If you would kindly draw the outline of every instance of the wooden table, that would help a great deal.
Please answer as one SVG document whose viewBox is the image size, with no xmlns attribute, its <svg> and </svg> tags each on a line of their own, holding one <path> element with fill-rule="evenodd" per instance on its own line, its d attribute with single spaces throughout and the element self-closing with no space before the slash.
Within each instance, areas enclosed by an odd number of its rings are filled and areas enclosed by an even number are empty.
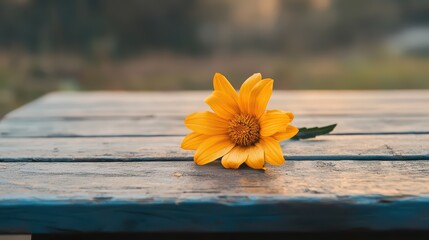
<svg viewBox="0 0 429 240">
<path fill-rule="evenodd" d="M 238 170 L 224 170 L 218 161 L 205 166 L 197 166 L 192 161 L 193 152 L 181 150 L 179 146 L 184 135 L 189 132 L 183 125 L 184 116 L 194 111 L 209 110 L 202 101 L 210 92 L 88 92 L 84 93 L 62 92 L 49 94 L 8 114 L 0 123 L 0 233 L 33 233 L 95 232 L 99 233 L 120 232 L 290 232 L 369 230 L 429 230 L 429 126 L 429 91 L 275 91 L 269 107 L 295 112 L 294 125 L 310 127 L 339 123 L 332 134 L 301 141 L 287 141 L 282 143 L 287 163 L 280 167 L 269 166 L 265 172 L 243 167 Z"/>
</svg>

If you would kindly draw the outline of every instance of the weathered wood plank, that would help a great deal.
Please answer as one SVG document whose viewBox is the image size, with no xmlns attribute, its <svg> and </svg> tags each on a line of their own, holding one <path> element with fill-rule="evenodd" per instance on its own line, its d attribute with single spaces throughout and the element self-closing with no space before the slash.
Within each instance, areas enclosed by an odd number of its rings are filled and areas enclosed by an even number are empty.
<svg viewBox="0 0 429 240">
<path fill-rule="evenodd" d="M 359 195 L 384 195 L 388 196 L 407 195 L 429 195 L 429 164 L 425 161 L 316 161 L 289 161 L 278 167 L 270 167 L 265 171 L 256 171 L 247 167 L 243 167 L 238 170 L 225 170 L 218 161 L 201 167 L 191 162 L 131 162 L 123 163 L 119 162 L 101 163 L 94 162 L 80 163 L 0 163 L 0 201 L 23 198 L 32 199 L 74 199 L 95 200 L 102 197 L 107 197 L 116 199 L 149 198 L 179 199 L 184 198 L 200 198 L 236 195 L 243 196 L 266 194 L 289 196 L 304 196 L 325 195 L 336 196 Z"/>
<path fill-rule="evenodd" d="M 112 118 L 96 119 L 34 119 L 30 120 L 26 119 L 7 119 L 0 122 L 0 137 L 64 137 L 68 136 L 75 137 L 98 137 L 121 136 L 128 137 L 132 136 L 175 135 L 184 135 L 190 132 L 183 123 L 185 116 L 155 116 L 151 117 L 139 117 L 123 119 Z M 331 117 L 319 117 L 297 116 L 292 124 L 299 127 L 308 127 L 329 125 L 334 123 L 338 124 L 333 133 L 334 134 L 399 134 L 422 133 L 429 133 L 429 117 L 398 117 L 394 118 L 390 117 L 362 117 L 360 118 L 343 116 Z"/>
<path fill-rule="evenodd" d="M 263 231 L 323 231 L 360 229 L 381 230 L 429 230 L 429 184 L 429 165 L 421 161 L 290 161 L 281 167 L 271 168 L 264 172 L 246 168 L 239 170 L 224 170 L 218 163 L 200 167 L 190 162 L 105 163 L 0 163 L 0 232 L 20 233 L 89 232 L 144 232 L 159 231 L 222 232 Z"/>
<path fill-rule="evenodd" d="M 6 118 L 40 118 L 77 117 L 81 118 L 94 117 L 132 117 L 162 115 L 184 115 L 194 111 L 201 111 L 209 109 L 202 101 L 211 93 L 207 91 L 200 92 L 155 92 L 133 93 L 124 92 L 72 93 L 52 93 L 7 115 Z M 308 115 L 312 116 L 325 115 L 332 115 L 381 116 L 429 116 L 427 105 L 429 101 L 429 91 L 423 90 L 410 90 L 406 91 L 287 91 L 275 91 L 269 105 L 270 108 L 278 108 L 291 111 L 298 115 Z"/>
<path fill-rule="evenodd" d="M 184 151 L 179 148 L 182 137 L 161 137 L 103 138 L 98 138 L 0 138 L 0 161 L 147 161 L 192 160 L 193 151 Z M 282 143 L 286 159 L 305 160 L 318 159 L 337 160 L 346 159 L 403 160 L 407 159 L 416 160 L 429 159 L 429 135 L 381 135 L 377 136 L 322 136 L 313 140 L 297 141 L 286 141 Z"/>
<path fill-rule="evenodd" d="M 0 183 L 0 233 L 106 232 L 203 231 L 243 232 L 248 231 L 321 231 L 364 229 L 379 230 L 429 230 L 429 166 L 425 160 L 429 160 L 428 107 L 429 91 L 283 91 L 275 92 L 270 107 L 293 111 L 297 117 L 294 125 L 307 126 L 340 123 L 336 133 L 353 134 L 393 132 L 407 135 L 339 135 L 323 136 L 313 140 L 282 142 L 288 163 L 280 167 L 268 167 L 267 171 L 257 171 L 244 167 L 239 170 L 224 170 L 218 161 L 203 167 L 191 163 L 193 151 L 184 151 L 179 148 L 182 137 L 153 135 L 182 135 L 188 132 L 182 122 L 185 115 L 195 111 L 209 109 L 202 101 L 210 92 L 134 93 L 53 93 L 9 114 L 0 126 Z"/>
</svg>

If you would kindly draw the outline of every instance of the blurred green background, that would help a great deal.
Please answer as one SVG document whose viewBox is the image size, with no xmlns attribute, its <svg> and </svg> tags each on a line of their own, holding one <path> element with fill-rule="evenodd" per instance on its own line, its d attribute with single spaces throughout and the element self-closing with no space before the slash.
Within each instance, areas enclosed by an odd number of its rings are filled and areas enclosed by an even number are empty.
<svg viewBox="0 0 429 240">
<path fill-rule="evenodd" d="M 177 90 L 210 89 L 214 72 L 222 72 L 237 86 L 248 76 L 255 72 L 260 72 L 265 76 L 275 78 L 275 89 L 417 89 L 429 87 L 429 0 L 289 0 L 173 0 L 153 1 L 131 0 L 118 1 L 110 0 L 76 0 L 72 1 L 40 0 L 0 0 L 0 116 L 22 104 L 50 91 L 61 90 Z"/>
</svg>

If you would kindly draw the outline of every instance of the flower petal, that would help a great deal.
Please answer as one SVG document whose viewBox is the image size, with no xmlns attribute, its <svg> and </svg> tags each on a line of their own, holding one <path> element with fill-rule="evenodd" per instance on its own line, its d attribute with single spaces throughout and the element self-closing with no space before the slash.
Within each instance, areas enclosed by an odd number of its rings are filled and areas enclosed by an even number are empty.
<svg viewBox="0 0 429 240">
<path fill-rule="evenodd" d="M 201 134 L 212 135 L 216 135 L 223 134 L 227 132 L 227 125 L 228 127 L 227 121 L 219 117 L 215 114 L 211 112 L 205 111 L 207 112 L 199 112 L 193 113 L 187 116 L 185 120 L 185 125 L 191 130 Z"/>
<path fill-rule="evenodd" d="M 238 97 L 237 91 L 234 88 L 230 83 L 225 76 L 219 73 L 215 73 L 213 80 L 214 90 L 223 92 L 231 97 L 236 101 L 237 101 Z"/>
<path fill-rule="evenodd" d="M 261 129 L 260 134 L 263 136 L 270 136 L 276 133 L 286 129 L 287 125 L 291 122 L 291 120 L 286 112 L 278 110 L 268 110 L 265 114 L 261 116 L 260 121 L 260 127 Z"/>
<path fill-rule="evenodd" d="M 265 137 L 260 140 L 260 144 L 262 147 L 264 151 L 265 155 L 265 162 L 266 160 L 269 164 L 276 165 L 280 165 L 284 163 L 285 161 L 280 144 L 273 138 L 271 137 Z"/>
<path fill-rule="evenodd" d="M 250 99 L 249 112 L 259 118 L 263 115 L 266 109 L 268 103 L 272 94 L 274 81 L 271 79 L 263 79 L 256 84 L 252 90 Z"/>
<path fill-rule="evenodd" d="M 294 114 L 291 112 L 285 112 L 285 114 L 287 114 L 291 120 L 292 122 L 294 118 Z"/>
<path fill-rule="evenodd" d="M 221 163 L 226 168 L 231 168 L 236 169 L 240 167 L 240 165 L 246 161 L 248 157 L 248 152 L 246 148 L 238 146 L 236 146 L 227 154 L 223 156 Z"/>
<path fill-rule="evenodd" d="M 290 139 L 296 135 L 299 131 L 299 129 L 291 125 L 288 125 L 285 131 L 281 131 L 274 134 L 272 137 L 279 142 L 285 140 Z"/>
<path fill-rule="evenodd" d="M 199 165 L 203 165 L 211 162 L 221 157 L 229 152 L 235 145 L 229 139 L 228 135 L 218 135 L 216 136 L 211 136 L 202 143 L 197 149 L 195 153 L 194 158 L 195 163 Z"/>
<path fill-rule="evenodd" d="M 264 169 L 264 151 L 260 144 L 256 144 L 255 146 L 248 147 L 247 151 L 248 153 L 248 157 L 245 163 L 250 167 L 254 169 Z"/>
<path fill-rule="evenodd" d="M 239 92 L 238 103 L 241 111 L 245 113 L 249 113 L 249 107 L 251 91 L 256 84 L 262 79 L 262 77 L 260 73 L 255 73 L 246 80 L 242 85 Z"/>
<path fill-rule="evenodd" d="M 193 132 L 189 134 L 183 139 L 183 140 L 181 144 L 181 148 L 187 150 L 196 150 L 201 143 L 205 140 L 211 136 L 202 134 L 194 132 Z"/>
<path fill-rule="evenodd" d="M 238 113 L 239 113 L 239 108 L 237 102 L 231 97 L 225 93 L 224 92 L 215 90 L 210 96 L 205 99 L 205 101 L 218 116 L 227 120 L 231 119 L 232 117 Z"/>
</svg>

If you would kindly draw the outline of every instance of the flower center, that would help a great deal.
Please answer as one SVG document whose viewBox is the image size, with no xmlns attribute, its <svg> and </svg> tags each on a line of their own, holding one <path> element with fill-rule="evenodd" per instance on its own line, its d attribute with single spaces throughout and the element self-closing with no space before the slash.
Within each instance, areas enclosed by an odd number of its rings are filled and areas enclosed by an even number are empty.
<svg viewBox="0 0 429 240">
<path fill-rule="evenodd" d="M 229 122 L 228 129 L 228 134 L 232 142 L 240 146 L 244 147 L 248 146 L 253 145 L 259 141 L 260 137 L 260 127 L 258 121 L 254 116 L 246 114 L 239 114 L 233 117 Z"/>
</svg>

